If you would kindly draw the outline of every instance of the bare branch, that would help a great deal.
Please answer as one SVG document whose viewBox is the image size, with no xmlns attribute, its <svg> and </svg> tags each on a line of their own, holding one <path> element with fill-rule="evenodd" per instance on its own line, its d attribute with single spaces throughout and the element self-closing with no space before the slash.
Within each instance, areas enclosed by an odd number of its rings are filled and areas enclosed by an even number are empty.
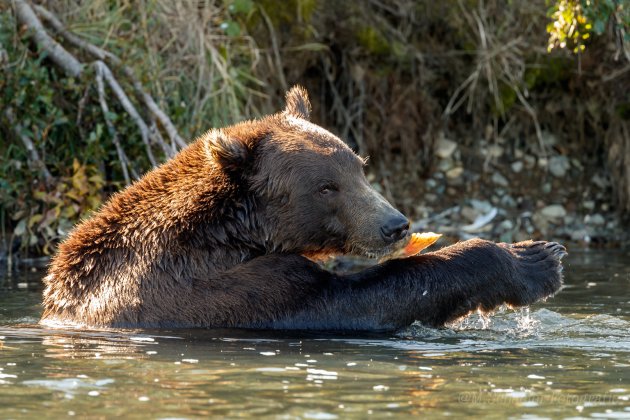
<svg viewBox="0 0 630 420">
<path fill-rule="evenodd" d="M 149 160 L 153 166 L 157 166 L 157 161 L 151 149 L 149 129 L 144 121 L 122 88 L 114 77 L 109 68 L 103 61 L 98 60 L 93 63 L 97 70 L 101 72 L 104 78 L 122 106 L 136 124 L 140 131 L 142 140 L 145 145 L 145 147 Z"/>
<path fill-rule="evenodd" d="M 83 72 L 83 64 L 81 63 L 61 45 L 48 35 L 46 31 L 30 6 L 25 0 L 14 0 L 14 4 L 16 16 L 19 22 L 33 31 L 32 36 L 35 41 L 43 50 L 47 52 L 51 60 L 56 64 L 68 75 L 72 77 L 77 77 Z"/>
<path fill-rule="evenodd" d="M 21 125 L 16 121 L 11 108 L 7 107 L 4 113 L 5 116 L 18 138 L 22 141 L 30 156 L 30 163 L 41 172 L 46 184 L 48 185 L 52 184 L 53 177 L 47 168 L 44 162 L 40 157 L 38 152 L 33 142 L 28 136 L 24 134 Z"/>
<path fill-rule="evenodd" d="M 40 5 L 33 5 L 33 8 L 37 14 L 57 32 L 61 36 L 72 45 L 88 52 L 92 55 L 101 60 L 105 60 L 108 59 L 117 64 L 120 64 L 120 59 L 113 54 L 101 48 L 87 42 L 66 29 L 59 19 L 52 13 Z"/>
<path fill-rule="evenodd" d="M 125 153 L 120 144 L 119 138 L 114 126 L 109 116 L 109 109 L 105 97 L 105 92 L 103 78 L 103 72 L 101 66 L 96 66 L 96 78 L 99 101 L 108 130 L 116 149 L 120 162 L 126 184 L 130 184 L 131 182 L 128 169 L 129 165 L 129 161 Z"/>
<path fill-rule="evenodd" d="M 132 84 L 137 96 L 142 100 L 148 109 L 156 118 L 164 128 L 169 137 L 178 147 L 182 148 L 186 146 L 186 142 L 182 139 L 174 125 L 166 113 L 164 113 L 156 103 L 151 95 L 147 93 L 131 68 L 123 64 L 121 59 L 115 55 L 82 39 L 66 29 L 56 16 L 42 6 L 36 5 L 34 8 L 44 21 L 48 23 L 53 29 L 69 43 L 74 46 L 85 51 L 98 59 L 122 68 L 124 74 L 128 77 Z"/>
</svg>

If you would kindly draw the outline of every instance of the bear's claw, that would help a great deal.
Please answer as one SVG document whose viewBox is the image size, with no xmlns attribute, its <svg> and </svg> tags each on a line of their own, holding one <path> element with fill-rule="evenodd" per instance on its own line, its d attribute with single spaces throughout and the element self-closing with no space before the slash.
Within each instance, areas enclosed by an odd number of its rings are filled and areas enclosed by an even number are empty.
<svg viewBox="0 0 630 420">
<path fill-rule="evenodd" d="M 566 248 L 559 243 L 542 241 L 526 241 L 513 244 L 506 247 L 515 257 L 517 269 L 523 285 L 523 289 L 512 297 L 510 304 L 521 306 L 530 304 L 553 295 L 562 287 L 563 282 L 562 273 L 563 267 L 561 261 L 567 254 Z"/>
</svg>

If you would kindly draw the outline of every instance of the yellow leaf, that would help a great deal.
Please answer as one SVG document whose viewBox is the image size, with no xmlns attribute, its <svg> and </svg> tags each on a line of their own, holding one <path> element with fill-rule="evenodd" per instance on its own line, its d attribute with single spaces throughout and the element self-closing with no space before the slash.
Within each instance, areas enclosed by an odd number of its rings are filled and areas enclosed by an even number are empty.
<svg viewBox="0 0 630 420">
<path fill-rule="evenodd" d="M 40 222 L 43 218 L 43 215 L 41 214 L 35 214 L 29 218 L 28 225 L 29 228 L 31 228 L 36 224 Z"/>
<path fill-rule="evenodd" d="M 71 199 L 76 201 L 80 201 L 81 199 L 81 197 L 73 190 L 66 192 L 66 197 L 70 198 Z"/>
</svg>

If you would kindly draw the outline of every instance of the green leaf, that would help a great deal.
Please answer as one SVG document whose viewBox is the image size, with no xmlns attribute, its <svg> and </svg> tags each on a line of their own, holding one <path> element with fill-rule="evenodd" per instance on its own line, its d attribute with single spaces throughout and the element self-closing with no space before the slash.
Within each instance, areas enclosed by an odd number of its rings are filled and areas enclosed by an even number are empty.
<svg viewBox="0 0 630 420">
<path fill-rule="evenodd" d="M 594 31 L 599 35 L 601 35 L 605 30 L 605 23 L 607 23 L 603 20 L 596 20 L 594 23 Z"/>
<path fill-rule="evenodd" d="M 231 12 L 237 13 L 248 14 L 253 10 L 254 6 L 254 4 L 252 0 L 234 0 L 230 7 L 229 7 Z"/>
<path fill-rule="evenodd" d="M 240 35 L 241 31 L 239 26 L 236 22 L 232 21 L 224 21 L 220 26 L 220 27 L 228 36 L 235 37 Z"/>
</svg>

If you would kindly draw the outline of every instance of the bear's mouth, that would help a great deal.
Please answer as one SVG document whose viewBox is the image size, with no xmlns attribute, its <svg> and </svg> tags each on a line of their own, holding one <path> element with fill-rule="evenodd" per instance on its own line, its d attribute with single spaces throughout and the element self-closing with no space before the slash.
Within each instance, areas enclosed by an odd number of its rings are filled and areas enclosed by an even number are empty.
<svg viewBox="0 0 630 420">
<path fill-rule="evenodd" d="M 353 244 L 351 248 L 347 252 L 347 254 L 364 257 L 372 259 L 379 259 L 388 255 L 392 253 L 400 247 L 402 240 L 397 242 L 390 244 L 380 248 L 373 248 L 364 246 L 360 244 Z"/>
</svg>

